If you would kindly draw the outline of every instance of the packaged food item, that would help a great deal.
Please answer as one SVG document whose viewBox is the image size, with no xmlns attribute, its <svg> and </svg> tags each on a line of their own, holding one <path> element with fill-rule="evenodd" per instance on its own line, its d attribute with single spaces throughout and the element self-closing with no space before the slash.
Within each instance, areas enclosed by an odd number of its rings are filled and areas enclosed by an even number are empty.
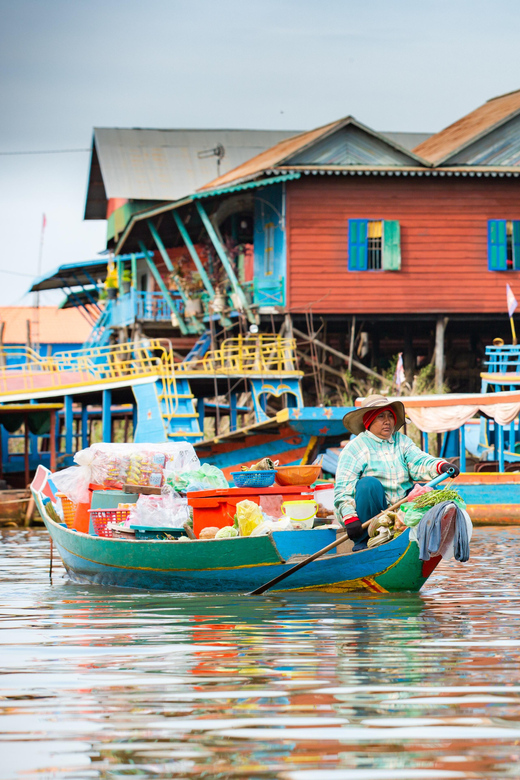
<svg viewBox="0 0 520 780">
<path fill-rule="evenodd" d="M 106 489 L 111 488 L 120 489 L 125 483 L 141 486 L 151 486 L 162 487 L 165 481 L 164 475 L 166 471 L 188 472 L 199 469 L 201 465 L 192 445 L 187 442 L 172 442 L 170 443 L 135 443 L 121 444 L 99 443 L 77 452 L 74 458 L 77 465 L 56 473 L 53 478 L 57 488 L 76 504 L 89 502 L 88 485 L 94 483 Z"/>
<path fill-rule="evenodd" d="M 246 499 L 247 500 L 240 501 L 236 506 L 236 511 L 240 536 L 250 536 L 254 529 L 264 521 L 264 516 L 258 504 Z"/>
<path fill-rule="evenodd" d="M 249 535 L 252 537 L 262 536 L 277 531 L 291 531 L 295 530 L 293 523 L 287 518 L 283 518 L 279 520 L 275 520 L 271 518 L 264 518 L 264 521 L 253 529 L 252 533 Z"/>
<path fill-rule="evenodd" d="M 131 505 L 129 520 L 130 527 L 131 525 L 179 528 L 189 521 L 189 516 L 186 499 L 176 495 L 170 491 L 170 492 L 159 495 L 140 495 L 138 501 Z"/>
<path fill-rule="evenodd" d="M 172 487 L 176 492 L 189 492 L 214 489 L 227 489 L 229 485 L 222 471 L 218 467 L 205 463 L 194 469 L 182 470 L 171 469 L 168 464 L 165 470 L 166 483 Z"/>
</svg>

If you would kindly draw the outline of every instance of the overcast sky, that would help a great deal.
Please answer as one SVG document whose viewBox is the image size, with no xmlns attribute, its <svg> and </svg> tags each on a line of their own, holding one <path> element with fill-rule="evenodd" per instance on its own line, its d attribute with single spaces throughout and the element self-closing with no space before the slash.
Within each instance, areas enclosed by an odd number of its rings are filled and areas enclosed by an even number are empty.
<svg viewBox="0 0 520 780">
<path fill-rule="evenodd" d="M 493 96 L 520 88 L 519 0 L 0 0 L 0 152 L 90 148 L 93 126 L 217 128 L 308 129 L 349 114 L 378 131 L 437 131 Z M 0 305 L 31 303 L 26 291 L 37 268 L 42 212 L 48 216 L 43 255 L 43 270 L 95 256 L 104 246 L 105 222 L 83 222 L 89 154 L 81 152 L 72 154 L 12 156 L 0 155 Z"/>
</svg>

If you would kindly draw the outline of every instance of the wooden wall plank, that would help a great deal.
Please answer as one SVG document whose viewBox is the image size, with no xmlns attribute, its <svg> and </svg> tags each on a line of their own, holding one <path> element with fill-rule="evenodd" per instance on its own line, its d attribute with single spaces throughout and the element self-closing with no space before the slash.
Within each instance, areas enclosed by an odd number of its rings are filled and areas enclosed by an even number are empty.
<svg viewBox="0 0 520 780">
<path fill-rule="evenodd" d="M 507 281 L 520 296 L 520 272 L 489 272 L 487 258 L 487 224 L 489 219 L 520 219 L 520 183 L 514 178 L 419 178 L 328 176 L 305 177 L 287 184 L 287 305 L 293 312 L 306 311 L 311 304 L 314 313 L 506 313 L 505 285 Z M 348 272 L 348 219 L 398 219 L 401 227 L 402 266 L 399 272 L 372 271 Z"/>
</svg>

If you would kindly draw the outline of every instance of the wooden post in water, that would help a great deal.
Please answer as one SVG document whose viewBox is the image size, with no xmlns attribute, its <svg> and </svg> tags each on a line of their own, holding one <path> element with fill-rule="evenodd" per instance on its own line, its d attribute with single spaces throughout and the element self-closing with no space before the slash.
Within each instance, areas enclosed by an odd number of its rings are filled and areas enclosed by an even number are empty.
<svg viewBox="0 0 520 780">
<path fill-rule="evenodd" d="M 50 468 L 51 472 L 55 472 L 57 467 L 56 438 L 56 418 L 57 413 L 55 409 L 50 410 L 50 430 L 49 437 L 50 441 L 49 445 L 50 453 Z"/>
<path fill-rule="evenodd" d="M 25 412 L 24 419 L 24 461 L 25 483 L 26 488 L 30 482 L 29 457 L 29 435 L 28 416 Z"/>
</svg>

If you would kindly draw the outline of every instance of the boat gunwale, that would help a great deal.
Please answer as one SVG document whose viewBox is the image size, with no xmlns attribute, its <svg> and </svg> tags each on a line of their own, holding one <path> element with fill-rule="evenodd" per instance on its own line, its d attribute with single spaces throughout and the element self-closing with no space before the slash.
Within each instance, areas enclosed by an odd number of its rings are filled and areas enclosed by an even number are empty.
<svg viewBox="0 0 520 780">
<path fill-rule="evenodd" d="M 67 547 L 61 542 L 54 539 L 48 524 L 59 532 L 63 532 L 73 538 L 84 538 L 95 544 L 109 542 L 119 542 L 128 543 L 128 540 L 103 537 L 99 537 L 70 529 L 61 525 L 48 516 L 45 511 L 44 522 L 54 543 L 71 555 L 93 564 L 115 569 L 142 571 L 171 572 L 216 571 L 230 571 L 247 568 L 278 566 L 292 566 L 281 555 L 271 534 L 266 534 L 279 560 L 221 567 L 195 568 L 169 568 L 126 566 L 122 564 L 107 563 L 80 555 Z M 351 551 L 347 553 L 337 553 L 333 556 L 322 556 L 326 560 L 333 560 L 337 562 L 349 559 L 355 554 L 357 559 L 358 553 L 374 552 L 374 549 L 366 548 L 355 552 Z M 388 571 L 398 563 L 408 551 L 413 541 L 408 538 L 408 543 L 397 559 L 390 564 L 378 574 Z M 159 544 L 171 545 L 172 540 L 137 540 L 129 543 L 150 545 Z M 188 540 L 192 543 L 205 544 L 212 541 L 222 541 L 233 542 L 233 539 Z M 399 535 L 385 544 L 378 546 L 377 550 L 387 547 L 403 535 Z"/>
</svg>

